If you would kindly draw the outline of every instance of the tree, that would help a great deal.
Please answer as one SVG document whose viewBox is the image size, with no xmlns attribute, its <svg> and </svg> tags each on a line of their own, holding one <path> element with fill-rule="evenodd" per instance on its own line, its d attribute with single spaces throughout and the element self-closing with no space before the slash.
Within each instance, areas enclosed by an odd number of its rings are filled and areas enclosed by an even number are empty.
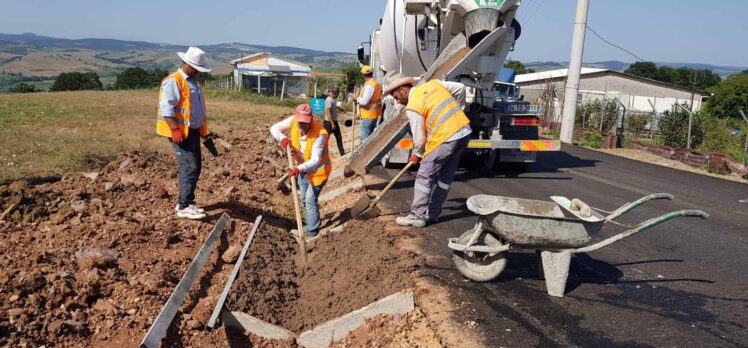
<svg viewBox="0 0 748 348">
<path fill-rule="evenodd" d="M 70 73 L 63 73 L 58 76 L 49 91 L 66 91 L 89 90 L 101 90 L 103 86 L 97 74 L 93 72 L 85 73 L 74 72 Z"/>
<path fill-rule="evenodd" d="M 345 84 L 345 92 L 352 92 L 355 86 L 361 85 L 364 83 L 363 76 L 361 75 L 359 66 L 355 63 L 351 63 L 342 67 L 341 71 L 346 75 L 345 81 L 344 86 Z"/>
<path fill-rule="evenodd" d="M 20 83 L 15 86 L 9 89 L 8 92 L 13 93 L 29 93 L 38 92 L 41 90 L 38 90 L 32 85 L 25 83 Z"/>
<path fill-rule="evenodd" d="M 514 60 L 509 60 L 505 62 L 504 67 L 514 69 L 516 74 L 520 75 L 521 74 L 534 73 L 535 71 L 534 69 L 530 68 L 526 68 L 524 64 L 518 61 Z"/>
<path fill-rule="evenodd" d="M 152 71 L 148 71 L 138 67 L 134 67 L 127 69 L 118 75 L 114 87 L 116 89 L 136 89 L 156 87 L 159 86 L 164 77 L 168 76 L 168 72 L 164 70 L 156 69 Z"/>
<path fill-rule="evenodd" d="M 151 77 L 147 71 L 141 68 L 137 67 L 127 69 L 123 72 L 118 75 L 114 87 L 116 89 L 137 89 L 150 87 L 151 83 L 152 85 Z"/>
<path fill-rule="evenodd" d="M 625 74 L 647 78 L 651 79 L 658 80 L 658 68 L 654 62 L 637 62 L 630 65 L 624 72 Z"/>
<path fill-rule="evenodd" d="M 733 117 L 740 118 L 739 111 L 741 109 L 748 114 L 748 69 L 738 74 L 732 75 L 712 88 L 707 89 L 708 92 L 713 93 L 713 96 L 707 100 L 704 110 L 720 118 L 728 117 Z"/>
<path fill-rule="evenodd" d="M 699 70 L 683 67 L 677 69 L 667 66 L 662 66 L 658 67 L 654 62 L 638 62 L 629 66 L 624 72 L 626 74 L 637 76 L 675 85 L 688 88 L 694 88 L 698 90 L 705 90 L 710 87 L 717 85 L 721 80 L 720 76 L 707 69 Z"/>
</svg>

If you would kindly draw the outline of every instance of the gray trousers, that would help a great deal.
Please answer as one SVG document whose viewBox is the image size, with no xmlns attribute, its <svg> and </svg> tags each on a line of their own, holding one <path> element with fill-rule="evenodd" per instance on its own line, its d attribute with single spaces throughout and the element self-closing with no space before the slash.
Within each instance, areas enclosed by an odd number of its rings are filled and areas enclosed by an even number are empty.
<svg viewBox="0 0 748 348">
<path fill-rule="evenodd" d="M 411 209 L 411 213 L 420 219 L 425 220 L 429 218 L 437 218 L 441 213 L 443 203 L 446 199 L 462 154 L 469 141 L 469 135 L 451 142 L 446 142 L 441 144 L 424 158 L 420 165 L 415 182 L 414 189 L 414 197 Z"/>
</svg>

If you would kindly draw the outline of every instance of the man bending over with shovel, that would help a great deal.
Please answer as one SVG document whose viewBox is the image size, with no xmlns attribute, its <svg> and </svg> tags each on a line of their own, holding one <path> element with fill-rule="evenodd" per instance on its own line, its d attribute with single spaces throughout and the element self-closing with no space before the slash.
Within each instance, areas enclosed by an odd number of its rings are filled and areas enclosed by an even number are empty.
<svg viewBox="0 0 748 348">
<path fill-rule="evenodd" d="M 396 219 L 397 225 L 406 226 L 423 227 L 429 222 L 436 222 L 441 212 L 441 208 L 447 196 L 462 153 L 467 146 L 472 129 L 469 124 L 469 120 L 462 110 L 465 97 L 465 87 L 462 83 L 432 80 L 413 88 L 415 80 L 400 74 L 395 74 L 389 78 L 385 95 L 391 94 L 399 104 L 405 105 L 407 115 L 413 140 L 413 153 L 409 161 L 415 164 L 421 162 L 414 186 L 414 197 L 410 214 Z"/>
<path fill-rule="evenodd" d="M 292 146 L 293 151 L 296 155 L 296 162 L 302 162 L 289 171 L 288 176 L 298 176 L 301 199 L 306 215 L 307 238 L 317 236 L 320 224 L 318 198 L 332 170 L 332 166 L 328 151 L 328 144 L 329 136 L 322 124 L 312 119 L 312 110 L 308 104 L 301 104 L 295 109 L 295 114 L 273 125 L 270 129 L 272 136 L 279 142 L 285 151 L 288 146 Z M 288 132 L 289 136 L 285 137 L 284 132 Z"/>
</svg>

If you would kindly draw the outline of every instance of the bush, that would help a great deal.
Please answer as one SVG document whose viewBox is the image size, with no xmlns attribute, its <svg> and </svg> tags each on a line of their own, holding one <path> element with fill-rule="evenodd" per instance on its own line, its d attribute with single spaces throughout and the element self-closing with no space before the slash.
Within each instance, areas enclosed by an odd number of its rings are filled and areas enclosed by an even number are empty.
<svg viewBox="0 0 748 348">
<path fill-rule="evenodd" d="M 89 90 L 101 90 L 103 86 L 99 79 L 99 76 L 93 72 L 85 73 L 73 72 L 71 73 L 63 73 L 59 75 L 50 89 L 50 91 L 66 91 Z"/>
<path fill-rule="evenodd" d="M 626 128 L 629 133 L 633 134 L 636 138 L 643 136 L 646 130 L 646 127 L 650 120 L 652 119 L 651 114 L 629 114 L 626 120 Z"/>
<path fill-rule="evenodd" d="M 586 146 L 598 149 L 602 147 L 603 143 L 603 137 L 599 132 L 588 131 L 583 134 L 583 141 L 578 144 L 582 146 Z"/>
<path fill-rule="evenodd" d="M 38 90 L 32 85 L 25 83 L 20 83 L 15 86 L 9 89 L 8 92 L 13 93 L 31 93 L 38 92 L 41 90 Z"/>
<path fill-rule="evenodd" d="M 619 106 L 618 99 L 606 99 L 597 99 L 584 104 L 578 105 L 577 111 L 575 124 L 584 128 L 590 128 L 599 129 L 604 132 L 610 132 L 617 123 L 619 116 Z"/>
<path fill-rule="evenodd" d="M 721 82 L 716 86 L 708 89 L 707 91 L 713 93 L 713 97 L 709 98 L 705 105 L 705 110 L 714 116 L 722 118 L 729 117 L 740 119 L 739 110 L 743 110 L 744 112 L 748 112 L 748 69 L 738 74 L 732 75 L 725 80 Z"/>
<path fill-rule="evenodd" d="M 739 161 L 745 160 L 743 152 L 746 138 L 746 128 L 743 122 L 734 119 L 724 118 L 710 117 L 703 122 L 704 126 L 704 141 L 698 149 L 704 152 L 720 152 L 728 154 L 733 158 Z M 732 134 L 732 130 L 740 130 L 740 134 Z"/>
<path fill-rule="evenodd" d="M 664 112 L 662 117 L 659 121 L 659 127 L 662 137 L 664 146 L 680 148 L 685 148 L 687 145 L 688 132 L 689 114 L 680 108 L 674 105 L 672 110 L 668 110 Z M 693 114 L 691 137 L 691 147 L 696 148 L 702 143 L 704 136 L 701 125 L 702 121 L 702 114 L 698 112 Z M 687 108 L 687 103 L 682 105 Z"/>
</svg>

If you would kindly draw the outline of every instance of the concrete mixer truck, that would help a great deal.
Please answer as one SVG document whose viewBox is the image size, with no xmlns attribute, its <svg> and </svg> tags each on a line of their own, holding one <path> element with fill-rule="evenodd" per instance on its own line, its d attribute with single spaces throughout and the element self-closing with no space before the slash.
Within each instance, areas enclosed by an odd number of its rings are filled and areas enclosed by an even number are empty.
<svg viewBox="0 0 748 348">
<path fill-rule="evenodd" d="M 378 28 L 374 30 L 369 39 L 358 47 L 358 57 L 361 64 L 371 65 L 375 78 L 383 85 L 391 74 L 400 73 L 417 78 L 420 83 L 433 79 L 461 82 L 467 86 L 465 111 L 470 120 L 473 131 L 467 150 L 477 154 L 485 166 L 490 168 L 501 162 L 528 164 L 534 162 L 538 151 L 557 151 L 561 147 L 558 141 L 538 139 L 538 107 L 521 99 L 511 81 L 498 81 L 498 75 L 509 52 L 513 50 L 515 41 L 520 37 L 521 27 L 515 17 L 520 6 L 520 0 L 388 0 Z M 409 140 L 407 120 L 401 106 L 389 97 L 383 101 L 385 106 L 384 121 L 367 140 L 352 155 L 347 166 L 346 175 L 363 174 L 375 164 L 406 163 L 413 143 Z"/>
</svg>

